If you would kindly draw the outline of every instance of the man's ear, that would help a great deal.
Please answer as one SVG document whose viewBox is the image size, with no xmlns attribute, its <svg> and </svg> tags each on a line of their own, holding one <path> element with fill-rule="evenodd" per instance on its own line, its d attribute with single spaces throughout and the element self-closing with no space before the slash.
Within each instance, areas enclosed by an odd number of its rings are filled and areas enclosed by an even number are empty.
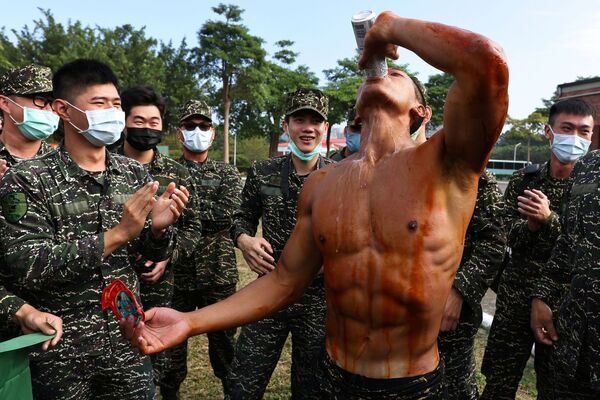
<svg viewBox="0 0 600 400">
<path fill-rule="evenodd" d="M 210 129 L 212 133 L 211 138 L 211 144 L 214 141 L 215 137 L 215 131 L 214 127 L 211 127 Z"/>
<path fill-rule="evenodd" d="M 66 101 L 61 99 L 55 99 L 53 103 L 52 104 L 52 108 L 57 115 L 62 119 L 65 121 L 70 121 L 71 119 L 67 111 L 69 107 Z"/>
<path fill-rule="evenodd" d="M 429 122 L 432 116 L 432 110 L 430 106 L 427 106 L 425 107 L 426 115 L 423 123 L 425 124 Z"/>
<path fill-rule="evenodd" d="M 183 130 L 179 127 L 176 128 L 176 132 L 177 138 L 181 141 L 183 141 L 184 140 L 182 131 Z"/>
<path fill-rule="evenodd" d="M 9 101 L 6 96 L 0 95 L 0 108 L 3 112 L 6 119 L 6 115 L 10 113 L 9 105 Z"/>
</svg>

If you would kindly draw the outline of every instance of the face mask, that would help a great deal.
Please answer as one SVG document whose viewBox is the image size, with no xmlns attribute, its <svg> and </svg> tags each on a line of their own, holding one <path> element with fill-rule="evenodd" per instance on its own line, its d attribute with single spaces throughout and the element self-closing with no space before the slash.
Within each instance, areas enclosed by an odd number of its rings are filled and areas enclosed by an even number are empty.
<svg viewBox="0 0 600 400">
<path fill-rule="evenodd" d="M 162 131 L 149 128 L 140 128 L 128 127 L 126 139 L 129 144 L 135 149 L 141 151 L 145 151 L 155 149 L 157 145 L 161 142 L 162 135 Z"/>
<path fill-rule="evenodd" d="M 550 129 L 554 136 L 553 142 L 551 146 L 551 149 L 559 161 L 566 164 L 574 161 L 586 154 L 591 142 L 576 135 L 555 134 L 550 126 Z"/>
<path fill-rule="evenodd" d="M 291 153 L 293 154 L 300 159 L 304 161 L 308 161 L 312 159 L 319 154 L 320 154 L 322 147 L 321 143 L 318 144 L 314 150 L 308 153 L 305 153 L 298 149 L 294 142 L 290 140 L 288 143 L 288 147 Z"/>
<path fill-rule="evenodd" d="M 191 131 L 185 130 L 182 131 L 184 139 L 183 146 L 189 150 L 189 151 L 198 153 L 206 151 L 210 147 L 211 143 L 212 135 L 212 130 L 203 131 L 198 127 Z"/>
<path fill-rule="evenodd" d="M 25 107 L 18 104 L 11 99 L 7 98 L 9 100 L 14 104 L 23 110 L 23 121 L 19 124 L 10 114 L 9 116 L 24 136 L 31 140 L 43 140 L 47 138 L 57 129 L 59 121 L 59 116 L 50 111 Z"/>
<path fill-rule="evenodd" d="M 346 144 L 349 151 L 353 153 L 358 151 L 360 147 L 360 133 L 350 132 L 352 131 L 347 130 L 346 139 Z"/>
<path fill-rule="evenodd" d="M 69 121 L 69 123 L 83 135 L 89 142 L 98 147 L 108 146 L 118 141 L 125 126 L 125 116 L 124 112 L 116 108 L 112 107 L 106 109 L 88 110 L 84 111 L 69 103 L 70 106 L 86 115 L 89 127 L 84 131 Z"/>
</svg>

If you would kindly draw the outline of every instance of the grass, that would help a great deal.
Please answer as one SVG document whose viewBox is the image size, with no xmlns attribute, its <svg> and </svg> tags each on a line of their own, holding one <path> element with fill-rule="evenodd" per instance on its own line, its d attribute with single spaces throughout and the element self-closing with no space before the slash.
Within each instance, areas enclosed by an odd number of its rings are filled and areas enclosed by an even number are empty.
<svg viewBox="0 0 600 400">
<path fill-rule="evenodd" d="M 208 358 L 208 343 L 205 334 L 190 339 L 188 354 L 188 375 L 181 388 L 181 399 L 223 399 L 223 394 L 220 380 L 214 376 Z M 282 356 L 277 367 L 274 372 L 264 397 L 268 400 L 281 400 L 290 398 L 291 341 L 287 340 Z M 516 397 L 519 400 L 534 400 L 537 396 L 535 374 L 533 368 L 533 363 L 531 359 L 527 366 Z M 238 269 L 240 273 L 240 288 L 254 279 L 255 275 L 247 266 L 238 250 L 236 249 L 238 264 Z M 477 369 L 479 370 L 488 334 L 480 328 L 476 338 L 476 347 Z M 478 372 L 477 379 L 480 392 L 485 384 L 485 377 Z"/>
</svg>

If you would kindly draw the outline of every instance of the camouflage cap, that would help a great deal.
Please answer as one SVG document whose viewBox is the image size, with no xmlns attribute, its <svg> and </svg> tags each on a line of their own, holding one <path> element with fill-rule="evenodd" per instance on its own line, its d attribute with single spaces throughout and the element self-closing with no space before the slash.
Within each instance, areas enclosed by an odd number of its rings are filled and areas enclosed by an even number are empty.
<svg viewBox="0 0 600 400">
<path fill-rule="evenodd" d="M 288 96 L 286 106 L 285 115 L 288 116 L 297 111 L 305 109 L 309 109 L 315 111 L 325 119 L 327 119 L 329 105 L 329 101 L 326 95 L 319 90 L 315 89 L 301 88 Z"/>
<path fill-rule="evenodd" d="M 42 93 L 51 93 L 53 88 L 52 85 L 52 73 L 49 67 L 31 64 L 20 68 L 16 68 L 5 73 L 0 79 L 0 94 L 5 95 L 28 95 Z"/>
<path fill-rule="evenodd" d="M 204 117 L 208 119 L 212 122 L 212 110 L 205 101 L 201 100 L 190 100 L 185 103 L 180 112 L 179 121 L 181 122 L 189 117 L 194 115 L 198 115 Z"/>
</svg>

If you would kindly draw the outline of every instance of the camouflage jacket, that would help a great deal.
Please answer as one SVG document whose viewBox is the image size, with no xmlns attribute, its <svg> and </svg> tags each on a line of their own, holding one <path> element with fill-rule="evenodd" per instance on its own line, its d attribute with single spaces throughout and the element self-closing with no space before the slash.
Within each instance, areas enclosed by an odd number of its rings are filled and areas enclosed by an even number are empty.
<svg viewBox="0 0 600 400">
<path fill-rule="evenodd" d="M 13 318 L 15 314 L 26 302 L 9 292 L 2 286 L 0 284 L 0 337 L 2 337 L 7 323 Z"/>
<path fill-rule="evenodd" d="M 494 175 L 485 171 L 479 180 L 477 199 L 473 215 L 467 229 L 462 259 L 454 281 L 453 285 L 461 294 L 464 300 L 474 312 L 477 318 L 481 318 L 481 301 L 492 282 L 502 263 L 506 248 L 506 234 L 500 218 L 503 206 L 501 193 Z"/>
<path fill-rule="evenodd" d="M 241 179 L 237 170 L 234 166 L 221 162 L 208 159 L 203 163 L 186 160 L 182 157 L 178 161 L 189 170 L 195 193 L 194 207 L 196 212 L 200 215 L 202 230 L 201 237 L 193 253 L 186 257 L 180 256 L 175 267 L 175 287 L 180 290 L 196 290 L 202 288 L 235 285 L 238 279 L 236 260 L 233 245 L 227 234 L 231 224 L 233 215 L 240 205 Z"/>
<path fill-rule="evenodd" d="M 168 184 L 175 181 L 177 188 L 184 185 L 188 190 L 190 194 L 189 201 L 177 222 L 177 228 L 176 232 L 177 236 L 176 245 L 171 259 L 172 263 L 176 263 L 180 255 L 185 258 L 189 258 L 195 249 L 200 239 L 202 228 L 199 211 L 195 205 L 197 201 L 193 183 L 191 179 L 190 172 L 185 166 L 155 150 L 153 161 L 149 164 L 143 165 L 147 172 L 150 179 L 159 182 L 159 188 L 156 195 L 164 193 Z M 119 154 L 124 155 L 122 146 L 115 151 Z"/>
<path fill-rule="evenodd" d="M 235 216 L 233 225 L 230 232 L 231 237 L 235 242 L 240 234 L 244 233 L 255 237 L 260 218 L 262 218 L 262 235 L 272 246 L 276 263 L 296 223 L 296 213 L 299 193 L 304 183 L 304 179 L 298 176 L 293 165 L 290 154 L 255 162 L 249 172 L 242 194 L 242 204 Z M 321 156 L 316 167 L 321 168 L 334 162 Z"/>
<path fill-rule="evenodd" d="M 345 151 L 347 147 L 344 147 L 340 149 L 334 151 L 329 154 L 329 158 L 334 161 L 338 162 L 346 158 L 345 153 Z"/>
<path fill-rule="evenodd" d="M 8 168 L 12 167 L 23 159 L 16 158 L 12 155 L 10 153 L 4 144 L 4 143 L 0 142 L 0 159 L 6 160 Z M 41 146 L 37 153 L 37 156 L 43 155 L 51 151 L 52 151 L 52 147 L 45 142 L 46 141 L 41 141 Z"/>
<path fill-rule="evenodd" d="M 516 171 L 511 177 L 504 195 L 505 206 L 503 216 L 507 232 L 508 244 L 511 250 L 511 258 L 503 274 L 511 273 L 523 278 L 523 282 L 531 283 L 538 279 L 542 268 L 549 258 L 557 238 L 561 232 L 560 215 L 566 196 L 566 192 L 572 181 L 571 178 L 563 179 L 552 178 L 549 174 L 549 161 L 536 170 L 530 167 Z M 517 205 L 517 197 L 522 195 L 525 189 L 538 189 L 546 195 L 550 202 L 551 214 L 547 223 L 538 232 L 531 232 L 527 225 L 527 219 L 518 212 Z M 527 168 L 532 172 L 526 174 Z"/>
<path fill-rule="evenodd" d="M 594 151 L 579 160 L 571 174 L 572 184 L 567 199 L 566 208 L 562 216 L 563 231 L 557 240 L 551 255 L 543 270 L 540 278 L 531 296 L 542 299 L 553 307 L 553 293 L 558 291 L 561 284 L 570 283 L 570 287 L 555 318 L 559 339 L 555 346 L 555 360 L 562 369 L 571 376 L 582 371 L 594 390 L 600 390 L 600 213 L 600 152 Z"/>
<path fill-rule="evenodd" d="M 171 228 L 160 240 L 154 240 L 149 229 L 149 222 L 138 238 L 103 258 L 104 232 L 118 224 L 123 214 L 123 203 L 147 181 L 147 174 L 139 163 L 124 157 L 107 152 L 107 169 L 100 175 L 83 171 L 62 146 L 57 150 L 37 158 L 24 161 L 9 170 L 0 189 L 0 203 L 2 207 L 0 247 L 3 257 L 0 272 L 7 288 L 41 310 L 50 312 L 62 318 L 64 323 L 64 335 L 59 345 L 37 357 L 74 357 L 97 354 L 128 345 L 121 336 L 116 320 L 110 311 L 101 309 L 101 290 L 115 279 L 122 279 L 137 295 L 139 284 L 129 259 L 129 254 L 136 251 L 155 262 L 168 258 L 173 246 L 173 237 Z"/>
</svg>

